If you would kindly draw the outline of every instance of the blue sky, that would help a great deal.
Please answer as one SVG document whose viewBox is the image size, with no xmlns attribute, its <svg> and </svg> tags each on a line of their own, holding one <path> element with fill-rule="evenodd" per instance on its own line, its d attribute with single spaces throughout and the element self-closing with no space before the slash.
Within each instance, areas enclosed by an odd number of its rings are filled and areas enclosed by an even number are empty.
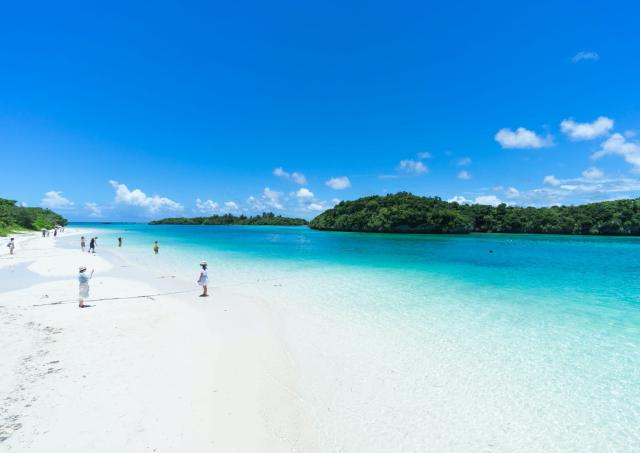
<svg viewBox="0 0 640 453">
<path fill-rule="evenodd" d="M 131 220 L 202 213 L 271 211 L 310 218 L 340 200 L 403 190 L 471 202 L 549 205 L 636 196 L 640 195 L 640 36 L 637 25 L 640 8 L 636 2 L 537 2 L 519 6 L 512 2 L 273 2 L 108 2 L 100 6 L 63 1 L 4 5 L 0 23 L 0 152 L 4 166 L 0 182 L 0 195 L 33 206 L 50 206 L 73 220 Z"/>
</svg>

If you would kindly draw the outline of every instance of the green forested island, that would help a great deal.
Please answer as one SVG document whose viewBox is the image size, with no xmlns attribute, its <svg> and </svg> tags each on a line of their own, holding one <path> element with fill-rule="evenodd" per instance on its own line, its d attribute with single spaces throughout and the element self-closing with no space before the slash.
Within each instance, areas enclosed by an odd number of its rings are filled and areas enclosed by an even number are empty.
<svg viewBox="0 0 640 453">
<path fill-rule="evenodd" d="M 268 212 L 257 216 L 246 216 L 244 215 L 236 216 L 229 214 L 219 215 L 215 215 L 207 217 L 197 217 L 187 218 L 183 217 L 173 218 L 168 218 L 152 221 L 148 224 L 154 225 L 165 224 L 194 225 L 261 225 L 284 226 L 298 226 L 307 224 L 306 219 L 285 217 Z"/>
<path fill-rule="evenodd" d="M 65 226 L 68 220 L 48 209 L 16 206 L 16 200 L 11 200 L 0 198 L 0 236 L 5 236 L 10 233 L 25 230 L 31 230 L 50 229 L 57 225 Z"/>
<path fill-rule="evenodd" d="M 538 208 L 509 206 L 502 204 L 495 206 L 446 202 L 437 197 L 421 197 L 405 192 L 383 196 L 370 196 L 351 201 L 344 201 L 313 219 L 310 223 L 311 229 L 362 232 L 435 233 L 467 233 L 476 232 L 597 235 L 640 235 L 640 199 L 631 199 L 601 202 L 575 206 L 558 206 Z"/>
</svg>

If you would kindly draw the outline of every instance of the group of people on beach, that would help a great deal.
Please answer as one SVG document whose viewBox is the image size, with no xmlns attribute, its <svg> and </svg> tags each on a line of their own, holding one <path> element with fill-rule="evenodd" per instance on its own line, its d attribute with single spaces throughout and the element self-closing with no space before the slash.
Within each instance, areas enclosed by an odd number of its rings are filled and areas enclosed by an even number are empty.
<svg viewBox="0 0 640 453">
<path fill-rule="evenodd" d="M 53 228 L 53 234 L 55 238 L 60 230 L 61 233 L 64 232 L 64 227 L 62 226 L 57 226 Z M 42 237 L 49 237 L 50 234 L 50 230 L 48 229 L 42 229 Z"/>
<path fill-rule="evenodd" d="M 88 253 L 92 253 L 95 254 L 96 252 L 97 241 L 98 237 L 97 236 L 90 239 Z M 85 238 L 84 236 L 81 236 L 80 240 L 80 244 L 82 252 L 86 251 L 85 250 L 86 245 Z"/>
<path fill-rule="evenodd" d="M 79 283 L 79 307 L 83 308 L 87 306 L 84 302 L 88 299 L 90 288 L 89 283 L 94 274 L 94 270 L 87 274 L 87 270 L 86 266 L 80 266 L 79 269 L 78 279 Z M 200 263 L 201 270 L 197 280 L 197 284 L 202 287 L 202 294 L 198 297 L 208 297 L 208 285 L 209 281 L 208 274 L 208 264 L 205 260 Z M 89 246 L 89 252 L 93 252 L 95 255 L 95 249 L 98 237 L 92 237 Z M 154 247 L 153 245 L 154 254 L 157 255 L 159 251 L 158 241 L 154 241 Z M 81 248 L 84 253 L 85 250 L 85 237 L 81 236 Z M 123 240 L 121 236 L 117 238 L 118 247 L 122 247 Z"/>
<path fill-rule="evenodd" d="M 6 246 L 9 250 L 9 255 L 13 255 L 15 254 L 16 242 L 14 237 L 11 237 L 7 243 Z M 57 231 L 64 232 L 64 227 L 59 226 L 55 226 L 57 227 L 53 228 L 53 234 L 55 238 L 59 232 Z M 48 229 L 42 229 L 41 234 L 42 232 L 42 237 L 49 237 L 50 235 L 50 230 Z"/>
</svg>

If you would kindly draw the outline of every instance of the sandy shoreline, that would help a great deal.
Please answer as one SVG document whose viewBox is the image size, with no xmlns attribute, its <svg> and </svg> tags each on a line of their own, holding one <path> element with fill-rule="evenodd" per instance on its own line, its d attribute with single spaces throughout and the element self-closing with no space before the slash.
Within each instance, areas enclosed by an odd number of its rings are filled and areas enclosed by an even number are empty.
<svg viewBox="0 0 640 453">
<path fill-rule="evenodd" d="M 133 266 L 114 253 L 100 252 L 95 256 L 54 245 L 62 240 L 35 234 L 20 236 L 15 256 L 0 258 L 0 347 L 4 354 L 0 371 L 0 446 L 7 452 L 45 452 L 239 451 L 316 451 L 312 425 L 303 410 L 296 384 L 296 364 L 289 353 L 277 319 L 266 301 L 220 288 L 207 301 L 197 298 L 199 289 L 194 283 L 161 276 L 157 271 Z M 97 271 L 91 285 L 90 309 L 77 308 L 77 269 L 80 264 Z M 69 229 L 62 236 L 87 235 L 87 230 Z"/>
</svg>

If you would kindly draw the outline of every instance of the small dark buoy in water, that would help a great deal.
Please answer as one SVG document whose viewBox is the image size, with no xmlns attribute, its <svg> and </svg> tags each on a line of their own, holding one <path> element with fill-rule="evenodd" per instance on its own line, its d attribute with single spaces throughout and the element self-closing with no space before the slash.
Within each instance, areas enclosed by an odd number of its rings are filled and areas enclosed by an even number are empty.
<svg viewBox="0 0 640 453">
<path fill-rule="evenodd" d="M 493 250 L 489 250 L 489 253 L 493 253 Z"/>
</svg>

